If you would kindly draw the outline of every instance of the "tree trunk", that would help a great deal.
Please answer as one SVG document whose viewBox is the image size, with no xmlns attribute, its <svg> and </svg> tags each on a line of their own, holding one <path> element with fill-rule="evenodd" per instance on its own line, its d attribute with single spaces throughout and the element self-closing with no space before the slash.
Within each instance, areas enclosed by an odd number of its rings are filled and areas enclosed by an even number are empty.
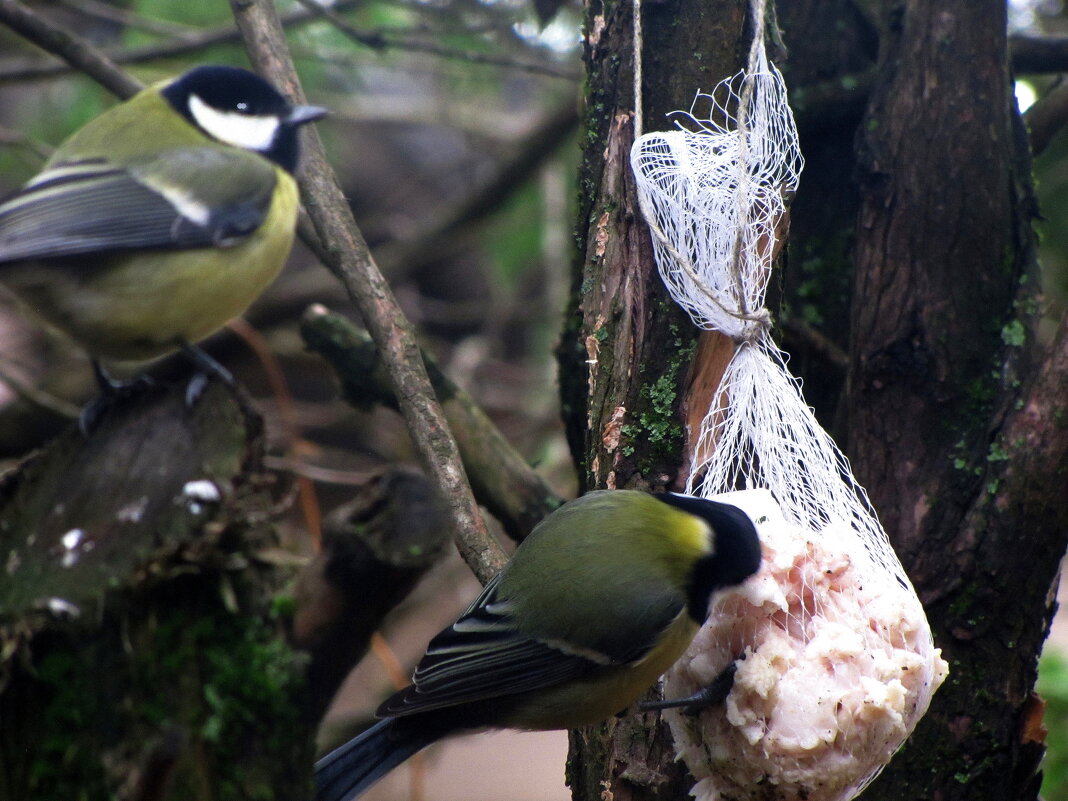
<svg viewBox="0 0 1068 801">
<path fill-rule="evenodd" d="M 587 5 L 585 57 L 589 74 L 585 144 L 580 176 L 581 189 L 578 232 L 583 262 L 575 278 L 572 313 L 559 350 L 564 416 L 583 491 L 601 488 L 672 488 L 677 483 L 688 434 L 685 411 L 691 385 L 703 387 L 705 409 L 733 344 L 714 333 L 700 339 L 707 369 L 691 373 L 700 338 L 685 313 L 671 301 L 656 271 L 648 231 L 638 208 L 629 156 L 633 138 L 633 53 L 631 3 L 593 2 Z M 714 3 L 691 0 L 644 4 L 644 114 L 648 129 L 668 127 L 667 112 L 688 107 L 698 87 L 708 89 L 738 70 L 745 50 L 746 5 L 738 0 Z M 568 778 L 576 800 L 684 798 L 689 784 L 683 766 L 675 762 L 669 734 L 656 715 L 628 718 L 573 733 Z"/>
<path fill-rule="evenodd" d="M 1036 372 L 1037 350 L 1032 332 L 1038 301 L 1031 224 L 1030 164 L 1008 68 L 1005 4 L 999 0 L 889 3 L 882 27 L 879 67 L 861 138 L 861 207 L 858 222 L 852 325 L 849 439 L 853 462 L 927 608 L 952 674 L 906 751 L 892 765 L 871 795 L 889 798 L 1035 798 L 1035 770 L 1042 751 L 1031 693 L 1051 611 L 1051 590 L 1066 543 L 1068 442 L 1063 426 L 1063 392 L 1048 384 L 1065 344 L 1063 330 L 1052 359 Z"/>
<path fill-rule="evenodd" d="M 788 305 L 775 311 L 809 400 L 848 453 L 925 605 L 952 672 L 914 736 L 864 798 L 1035 798 L 1042 745 L 1031 687 L 1051 612 L 1050 593 L 1068 532 L 1068 435 L 1066 322 L 1047 350 L 1031 336 L 1037 306 L 1028 153 L 1012 97 L 1003 0 L 887 0 L 881 16 L 844 0 L 797 0 L 778 9 L 790 58 L 785 64 L 807 164 L 794 206 L 794 229 L 780 287 Z M 711 335 L 695 350 L 694 329 L 665 296 L 634 196 L 629 167 L 632 45 L 630 4 L 587 3 L 588 126 L 582 170 L 578 233 L 584 257 L 575 286 L 574 311 L 560 350 L 565 417 L 585 488 L 672 485 L 689 457 L 686 405 L 700 410 L 722 367 L 724 345 Z M 662 111 L 688 106 L 694 93 L 737 71 L 747 40 L 746 8 L 740 3 L 679 0 L 644 7 L 646 129 L 665 128 Z M 573 734 L 570 778 L 575 799 L 682 798 L 692 782 L 674 762 L 670 738 L 649 715 Z"/>
</svg>

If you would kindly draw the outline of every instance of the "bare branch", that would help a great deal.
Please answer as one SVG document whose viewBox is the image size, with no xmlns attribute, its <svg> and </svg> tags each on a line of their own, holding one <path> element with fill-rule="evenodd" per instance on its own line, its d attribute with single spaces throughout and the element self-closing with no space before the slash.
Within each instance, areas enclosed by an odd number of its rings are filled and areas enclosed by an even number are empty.
<svg viewBox="0 0 1068 801">
<path fill-rule="evenodd" d="M 235 27 L 227 25 L 186 35 L 175 41 L 139 47 L 99 51 L 103 56 L 116 64 L 135 64 L 183 56 L 219 44 L 240 42 L 240 33 Z M 61 77 L 79 69 L 76 65 L 59 63 L 28 62 L 21 64 L 9 65 L 0 70 L 0 83 L 5 83 Z M 282 24 L 286 26 L 297 26 L 317 20 L 319 14 L 303 9 L 298 9 L 283 15 Z M 336 11 L 356 6 L 360 0 L 340 0 L 333 6 Z M 59 53 L 41 42 L 34 42 L 50 52 Z M 14 4 L 14 0 L 4 0 L 4 2 Z"/>
<path fill-rule="evenodd" d="M 429 359 L 427 368 L 430 379 L 455 438 L 477 500 L 498 519 L 510 537 L 517 541 L 522 540 L 540 520 L 563 502 L 527 463 L 469 395 L 445 376 Z M 347 320 L 316 305 L 307 310 L 300 330 L 308 346 L 328 360 L 341 380 L 344 394 L 351 404 L 361 409 L 381 404 L 397 409 L 397 404 L 386 369 L 369 337 Z"/>
<path fill-rule="evenodd" d="M 117 23 L 129 28 L 161 36 L 185 37 L 196 33 L 196 29 L 182 24 L 145 16 L 100 0 L 59 0 L 63 5 L 85 16 Z"/>
<path fill-rule="evenodd" d="M 45 143 L 29 137 L 19 131 L 0 126 L 0 146 L 21 148 L 29 152 L 41 162 L 46 161 L 55 150 Z"/>
<path fill-rule="evenodd" d="M 416 235 L 408 239 L 389 242 L 376 249 L 378 260 L 384 265 L 391 276 L 405 275 L 416 271 L 446 252 L 458 232 L 499 210 L 503 202 L 515 193 L 577 127 L 579 120 L 578 111 L 574 103 L 569 101 L 550 113 L 518 147 L 513 157 L 502 163 L 497 171 L 489 180 L 461 202 L 446 207 L 434 218 L 429 220 Z"/>
<path fill-rule="evenodd" d="M 781 321 L 785 334 L 819 358 L 823 359 L 834 367 L 844 372 L 849 368 L 849 356 L 839 345 L 813 326 L 798 317 L 784 317 Z"/>
<path fill-rule="evenodd" d="M 1009 38 L 1010 56 L 1013 69 L 1016 74 L 1047 74 L 1068 71 L 1068 36 L 1040 36 L 1014 35 Z"/>
<path fill-rule="evenodd" d="M 61 398 L 44 391 L 19 377 L 0 363 L 0 382 L 6 385 L 11 391 L 24 400 L 56 416 L 70 420 L 74 420 L 78 418 L 80 411 L 78 407 Z"/>
<path fill-rule="evenodd" d="M 403 49 L 412 52 L 421 52 L 441 57 L 461 60 L 467 63 L 506 67 L 566 79 L 572 79 L 576 77 L 574 70 L 564 69 L 554 65 L 527 61 L 521 61 L 501 55 L 450 48 L 437 43 L 419 39 L 403 38 L 376 31 L 363 31 L 348 23 L 334 10 L 324 6 L 316 0 L 298 0 L 305 8 L 318 11 L 340 31 L 355 42 L 376 50 L 391 48 Z"/>
<path fill-rule="evenodd" d="M 143 84 L 122 70 L 110 59 L 83 39 L 51 23 L 14 0 L 0 0 L 0 21 L 17 33 L 45 50 L 58 56 L 73 68 L 87 74 L 117 96 L 127 98 L 143 88 Z"/>
<path fill-rule="evenodd" d="M 324 264 L 339 278 L 364 320 L 389 369 L 400 408 L 406 420 L 422 465 L 446 501 L 461 555 L 482 581 L 486 581 L 504 565 L 504 553 L 486 528 L 470 488 L 456 446 L 430 384 L 412 328 L 399 309 L 389 287 L 370 254 L 326 157 L 318 134 L 312 128 L 305 137 L 306 154 L 301 185 L 303 200 L 323 246 Z M 305 100 L 276 10 L 270 0 L 231 0 L 231 6 L 254 67 L 299 103 Z"/>
<path fill-rule="evenodd" d="M 1031 106 L 1023 115 L 1028 132 L 1032 153 L 1036 155 L 1042 153 L 1056 134 L 1068 124 L 1068 82 L 1061 82 Z"/>
<path fill-rule="evenodd" d="M 349 38 L 357 43 L 376 50 L 380 50 L 385 47 L 385 43 L 380 34 L 368 33 L 360 30 L 350 24 L 345 20 L 332 8 L 324 5 L 314 0 L 297 0 L 301 5 L 310 11 L 320 14 Z"/>
<path fill-rule="evenodd" d="M 452 58 L 471 63 L 499 66 L 574 81 L 578 74 L 573 68 L 538 62 L 522 61 L 503 56 L 459 50 L 420 40 L 377 31 L 361 31 L 345 23 L 338 13 L 358 5 L 360 0 L 340 0 L 330 7 L 330 13 L 347 27 L 346 34 L 362 44 L 377 50 L 385 48 L 422 52 L 445 58 Z M 240 33 L 230 25 L 217 28 L 184 34 L 162 43 L 130 48 L 103 49 L 102 52 L 116 64 L 137 64 L 185 56 L 218 44 L 235 43 L 240 42 Z M 34 80 L 50 79 L 68 75 L 74 68 L 70 64 L 35 61 L 14 62 L 0 67 L 0 84 Z M 307 2 L 307 7 L 293 10 L 280 17 L 283 25 L 288 28 L 305 24 L 322 18 L 323 7 L 313 2 Z"/>
</svg>

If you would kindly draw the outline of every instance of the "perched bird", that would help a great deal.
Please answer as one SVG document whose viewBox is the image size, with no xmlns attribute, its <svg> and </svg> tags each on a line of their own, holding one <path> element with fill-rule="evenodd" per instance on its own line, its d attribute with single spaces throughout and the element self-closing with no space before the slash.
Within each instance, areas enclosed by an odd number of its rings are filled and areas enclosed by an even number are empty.
<svg viewBox="0 0 1068 801">
<path fill-rule="evenodd" d="M 34 179 L 0 205 L 0 283 L 10 288 L 32 311 L 85 347 L 99 369 L 99 359 L 145 360 L 192 345 L 243 312 L 280 271 L 292 246 L 299 200 L 293 173 L 298 161 L 298 127 L 325 115 L 325 108 L 292 105 L 268 83 L 247 70 L 221 66 L 202 66 L 146 89 L 95 118 L 68 138 Z"/>
<path fill-rule="evenodd" d="M 454 624 L 433 638 L 408 687 L 384 701 L 377 714 L 384 719 L 316 763 L 317 801 L 346 801 L 357 796 L 394 767 L 434 741 L 458 731 L 505 727 L 536 730 L 570 728 L 605 720 L 630 705 L 681 655 L 706 617 L 712 592 L 741 583 L 759 568 L 762 553 L 754 525 L 744 512 L 731 505 L 688 496 L 622 490 L 593 492 L 562 506 L 543 520 L 517 550 L 513 558 Z"/>
</svg>

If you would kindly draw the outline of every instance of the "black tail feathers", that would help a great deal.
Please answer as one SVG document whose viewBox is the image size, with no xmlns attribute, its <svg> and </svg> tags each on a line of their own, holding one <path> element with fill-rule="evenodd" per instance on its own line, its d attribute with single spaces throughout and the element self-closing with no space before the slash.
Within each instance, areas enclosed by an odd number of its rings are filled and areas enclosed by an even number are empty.
<svg viewBox="0 0 1068 801">
<path fill-rule="evenodd" d="M 392 769 L 440 737 L 440 733 L 434 733 L 395 719 L 385 719 L 322 758 L 315 765 L 316 794 L 315 801 L 352 801 Z"/>
</svg>

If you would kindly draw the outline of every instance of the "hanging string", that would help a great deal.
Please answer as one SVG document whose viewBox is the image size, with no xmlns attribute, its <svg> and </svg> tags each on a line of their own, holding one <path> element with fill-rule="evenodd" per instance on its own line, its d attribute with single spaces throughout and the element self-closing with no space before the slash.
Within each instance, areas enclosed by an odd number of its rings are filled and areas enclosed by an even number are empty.
<svg viewBox="0 0 1068 801">
<path fill-rule="evenodd" d="M 755 310 L 749 303 L 750 288 L 744 284 L 742 251 L 746 219 L 753 204 L 750 189 L 755 180 L 764 187 L 772 185 L 795 186 L 801 163 L 796 147 L 785 149 L 797 155 L 786 175 L 749 175 L 749 140 L 753 132 L 750 120 L 754 86 L 757 81 L 767 81 L 769 68 L 764 47 L 766 0 L 751 0 L 754 36 L 749 49 L 748 68 L 730 81 L 724 83 L 737 101 L 723 130 L 731 139 L 734 156 L 736 191 L 732 193 L 737 223 L 728 258 L 732 269 L 726 271 L 733 291 L 725 293 L 726 287 L 709 282 L 704 270 L 698 269 L 692 256 L 679 247 L 679 242 L 665 231 L 662 222 L 664 215 L 653 208 L 648 192 L 639 192 L 638 201 L 656 246 L 681 274 L 684 287 L 664 276 L 676 301 L 692 311 L 695 304 L 692 299 L 688 302 L 678 295 L 688 292 L 698 294 L 719 311 L 716 317 L 730 316 L 739 322 L 727 330 L 706 320 L 696 320 L 701 327 L 719 328 L 740 343 L 757 341 L 771 326 L 771 315 L 762 303 L 754 304 Z M 643 29 L 641 0 L 633 0 L 633 94 L 635 139 L 641 138 L 643 129 Z M 758 205 L 764 204 L 768 219 L 785 210 L 781 197 L 760 199 Z M 708 128 L 705 122 L 697 120 L 693 107 L 688 117 L 699 128 Z M 769 227 L 760 234 L 774 241 L 774 227 Z M 775 70 L 770 76 L 781 83 L 781 78 Z M 698 99 L 707 98 L 715 102 L 715 97 L 698 94 Z M 730 87 L 731 82 L 740 82 L 738 89 Z M 783 88 L 781 102 L 785 106 L 785 92 Z M 766 134 L 758 130 L 757 138 Z"/>
<path fill-rule="evenodd" d="M 643 36 L 641 0 L 633 0 L 632 8 L 633 22 L 633 95 L 634 117 L 634 139 L 637 140 L 643 133 L 642 73 L 643 53 Z"/>
<path fill-rule="evenodd" d="M 767 68 L 764 44 L 764 21 L 766 10 L 766 0 L 751 0 L 751 9 L 754 30 L 746 69 L 743 75 L 741 93 L 738 106 L 736 128 L 738 136 L 739 157 L 737 161 L 737 179 L 740 187 L 747 185 L 750 179 L 748 167 L 750 129 L 749 122 L 750 108 L 757 74 Z M 740 262 L 744 229 L 741 225 L 737 230 L 730 261 L 734 268 L 730 272 L 733 279 L 739 308 L 738 315 L 741 319 L 747 319 L 749 314 L 747 299 L 741 280 L 742 266 Z M 747 214 L 749 192 L 736 192 L 739 220 Z M 768 324 L 754 332 L 753 339 L 770 328 L 770 313 L 761 307 Z"/>
</svg>

